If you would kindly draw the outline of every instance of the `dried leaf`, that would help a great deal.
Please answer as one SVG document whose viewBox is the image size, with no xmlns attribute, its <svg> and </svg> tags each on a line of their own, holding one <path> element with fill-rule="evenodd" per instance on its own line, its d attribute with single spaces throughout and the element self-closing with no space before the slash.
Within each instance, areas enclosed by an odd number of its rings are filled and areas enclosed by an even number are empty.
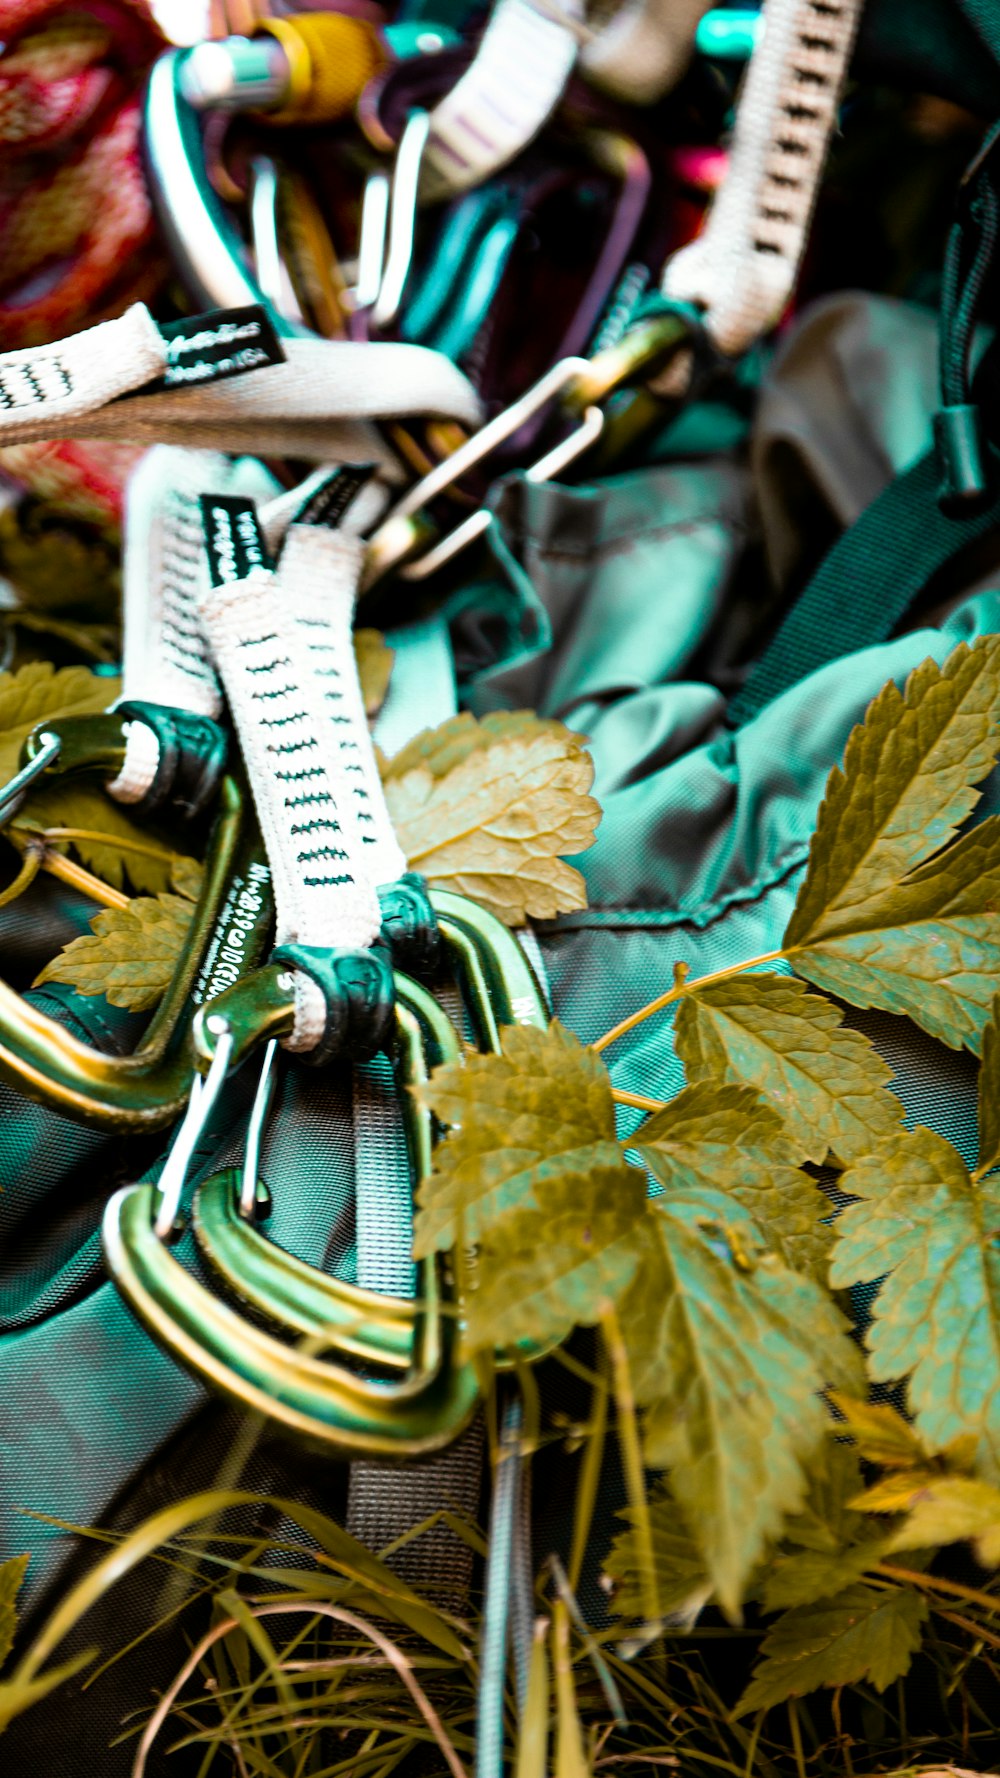
<svg viewBox="0 0 1000 1778">
<path fill-rule="evenodd" d="M 895 1134 L 843 1175 L 842 1188 L 862 1201 L 845 1210 L 835 1224 L 836 1247 L 830 1275 L 834 1288 L 882 1280 L 866 1335 L 870 1373 L 875 1382 L 908 1378 L 908 1399 L 919 1432 L 933 1450 L 965 1435 L 976 1436 L 979 1461 L 991 1476 L 1000 1476 L 1000 1251 L 994 1237 L 1000 1222 L 1000 1178 L 974 1184 L 961 1157 L 943 1137 L 924 1127 Z"/>
<path fill-rule="evenodd" d="M 831 1235 L 824 1221 L 832 1215 L 830 1200 L 796 1164 L 803 1152 L 790 1138 L 781 1119 L 762 1096 L 750 1088 L 707 1081 L 686 1088 L 661 1111 L 648 1118 L 628 1144 L 670 1194 L 704 1186 L 729 1193 L 751 1216 L 765 1240 L 789 1267 L 826 1279 Z"/>
<path fill-rule="evenodd" d="M 873 1140 L 901 1121 L 902 1107 L 886 1088 L 893 1074 L 864 1035 L 843 1026 L 843 1012 L 793 979 L 762 973 L 694 989 L 679 1003 L 675 1031 L 676 1046 L 689 1081 L 714 1079 L 738 1081 L 759 1089 L 781 1115 L 800 1151 L 796 1158 L 822 1163 L 830 1149 L 844 1162 L 870 1150 Z"/>
<path fill-rule="evenodd" d="M 18 1622 L 18 1617 L 15 1602 L 26 1572 L 30 1557 L 26 1555 L 10 1558 L 0 1564 L 0 1668 L 5 1663 L 13 1644 Z"/>
<path fill-rule="evenodd" d="M 1000 1164 L 1000 993 L 993 1000 L 989 1017 L 982 1034 L 982 1057 L 978 1085 L 978 1114 L 979 1148 L 977 1174 L 984 1175 Z"/>
<path fill-rule="evenodd" d="M 376 716 L 385 700 L 389 685 L 394 657 L 393 649 L 389 648 L 381 632 L 368 628 L 354 630 L 353 641 L 355 658 L 366 715 L 370 718 Z"/>
<path fill-rule="evenodd" d="M 105 909 L 91 919 L 92 935 L 74 939 L 39 974 L 36 986 L 49 980 L 66 983 L 85 996 L 104 994 L 111 1005 L 134 1011 L 146 1010 L 156 1005 L 169 984 L 185 944 L 193 911 L 192 901 L 180 896 L 165 893 L 154 898 L 134 898 L 125 909 Z"/>
<path fill-rule="evenodd" d="M 435 779 L 444 777 L 471 754 L 486 751 L 500 740 L 515 738 L 530 740 L 544 733 L 562 739 L 566 746 L 583 751 L 586 739 L 555 719 L 544 719 L 527 710 L 511 712 L 493 712 L 480 719 L 467 712 L 459 713 L 433 728 L 422 730 L 392 757 L 382 759 L 382 773 L 385 780 L 401 778 L 416 768 L 426 767 Z"/>
<path fill-rule="evenodd" d="M 941 667 L 929 659 L 912 671 L 902 695 L 892 682 L 880 692 L 848 740 L 842 769 L 832 771 L 818 816 L 807 870 L 785 938 L 786 946 L 806 948 L 831 935 L 867 930 L 872 924 L 871 904 L 880 901 L 886 889 L 948 843 L 979 799 L 975 787 L 995 764 L 1000 709 L 1000 638 L 988 636 L 958 647 Z"/>
<path fill-rule="evenodd" d="M 857 930 L 844 929 L 790 955 L 795 971 L 819 986 L 861 1007 L 876 1007 L 909 1017 L 933 1036 L 952 1047 L 979 1049 L 1000 973 L 1000 818 L 989 817 L 898 885 L 869 900 L 862 914 L 864 925 Z"/>
<path fill-rule="evenodd" d="M 754 1264 L 741 1256 L 738 1263 L 719 1236 L 732 1206 L 722 1193 L 716 1194 L 718 1225 L 708 1225 L 708 1193 L 695 1210 L 664 1197 L 651 1203 L 635 1239 L 640 1253 L 635 1277 L 616 1306 L 628 1349 L 637 1402 L 645 1408 L 645 1453 L 648 1464 L 670 1470 L 670 1481 L 724 1610 L 735 1616 L 751 1572 L 789 1513 L 800 1511 L 807 1493 L 807 1470 L 825 1439 L 826 1415 L 819 1393 L 825 1383 L 859 1379 L 858 1357 L 847 1336 L 847 1322 L 820 1288 L 765 1255 Z"/>
<path fill-rule="evenodd" d="M 768 1631 L 754 1675 L 736 1710 L 741 1714 L 765 1709 L 816 1690 L 869 1681 L 879 1692 L 907 1671 L 920 1644 L 922 1627 L 928 1615 L 927 1603 L 909 1586 L 886 1591 L 856 1582 L 828 1601 L 794 1608 L 784 1613 Z"/>
<path fill-rule="evenodd" d="M 589 793 L 594 767 L 578 738 L 558 724 L 525 724 L 521 732 L 501 733 L 469 752 L 441 776 L 425 763 L 386 778 L 387 805 L 407 861 L 433 884 L 469 895 L 511 925 L 523 924 L 527 917 L 546 918 L 587 905 L 583 878 L 562 858 L 590 847 L 601 810 Z"/>
</svg>

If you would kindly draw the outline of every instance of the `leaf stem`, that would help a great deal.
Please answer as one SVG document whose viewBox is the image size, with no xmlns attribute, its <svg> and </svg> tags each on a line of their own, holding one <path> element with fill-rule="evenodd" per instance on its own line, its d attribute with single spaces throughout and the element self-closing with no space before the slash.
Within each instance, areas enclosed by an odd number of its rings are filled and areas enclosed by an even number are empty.
<svg viewBox="0 0 1000 1778">
<path fill-rule="evenodd" d="M 23 854 L 20 868 L 12 882 L 0 894 L 0 907 L 8 905 L 16 900 L 28 887 L 37 875 L 44 861 L 44 850 L 39 847 L 30 847 Z"/>
<path fill-rule="evenodd" d="M 602 1308 L 599 1320 L 610 1365 L 617 1412 L 617 1432 L 628 1497 L 633 1516 L 636 1535 L 643 1609 L 649 1628 L 655 1627 L 661 1620 L 651 1526 L 633 1390 L 627 1351 L 614 1307 L 609 1301 Z"/>
<path fill-rule="evenodd" d="M 986 1645 L 995 1649 L 1000 1649 L 1000 1638 L 976 1622 L 958 1613 L 947 1610 L 940 1606 L 933 1607 L 938 1616 L 948 1622 L 955 1625 Z"/>
<path fill-rule="evenodd" d="M 657 1112 L 663 1109 L 666 1102 L 662 1100 L 620 1089 L 611 1088 L 611 1098 L 617 1103 L 650 1112 Z"/>
<path fill-rule="evenodd" d="M 88 829 L 55 826 L 44 830 L 44 837 L 48 840 L 86 841 L 104 846 L 114 851 L 131 853 L 148 857 L 167 864 L 173 862 L 176 855 L 164 847 L 157 846 L 125 837 Z"/>
<path fill-rule="evenodd" d="M 599 1052 L 613 1044 L 639 1024 L 693 991 L 737 976 L 753 968 L 786 959 L 788 954 L 783 948 L 710 973 L 699 978 L 680 982 L 596 1039 L 589 1046 L 592 1051 Z"/>
<path fill-rule="evenodd" d="M 1000 1611 L 1000 1596 L 993 1595 L 937 1575 L 929 1575 L 887 1562 L 880 1562 L 873 1565 L 872 1571 L 893 1580 L 907 1583 L 924 1592 L 940 1591 L 978 1605 L 993 1613 Z"/>
<path fill-rule="evenodd" d="M 56 878 L 109 908 L 124 909 L 129 905 L 130 897 L 106 884 L 83 866 L 57 853 L 52 852 L 45 855 L 42 862 L 42 869 Z"/>
</svg>

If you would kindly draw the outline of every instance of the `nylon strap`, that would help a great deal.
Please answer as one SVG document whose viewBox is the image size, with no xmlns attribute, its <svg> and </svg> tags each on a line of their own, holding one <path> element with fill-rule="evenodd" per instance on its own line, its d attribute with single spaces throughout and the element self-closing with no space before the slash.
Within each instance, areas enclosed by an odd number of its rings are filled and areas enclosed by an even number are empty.
<svg viewBox="0 0 1000 1778">
<path fill-rule="evenodd" d="M 730 724 L 741 726 L 783 692 L 829 661 L 888 639 L 929 580 L 964 548 L 1000 527 L 1000 494 L 968 516 L 950 517 L 938 505 L 940 466 L 934 450 L 889 484 L 832 549 L 752 669 L 746 682 L 729 707 Z"/>
</svg>

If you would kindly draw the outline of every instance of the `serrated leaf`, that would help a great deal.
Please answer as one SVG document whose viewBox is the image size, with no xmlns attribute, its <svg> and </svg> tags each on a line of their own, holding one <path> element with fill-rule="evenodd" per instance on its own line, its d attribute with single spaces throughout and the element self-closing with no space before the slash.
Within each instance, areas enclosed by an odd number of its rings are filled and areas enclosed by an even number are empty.
<svg viewBox="0 0 1000 1778">
<path fill-rule="evenodd" d="M 125 909 L 105 909 L 91 919 L 92 935 L 73 939 L 38 975 L 36 986 L 50 980 L 66 983 L 85 996 L 104 994 L 111 1005 L 136 1012 L 155 1007 L 169 984 L 186 942 L 193 912 L 193 902 L 178 895 L 163 894 L 155 898 L 134 898 Z"/>
<path fill-rule="evenodd" d="M 770 1629 L 762 1645 L 762 1658 L 737 1708 L 738 1715 L 765 1709 L 821 1688 L 831 1688 L 868 1681 L 880 1692 L 906 1672 L 920 1643 L 929 1607 L 913 1588 L 877 1589 L 862 1582 L 848 1587 L 831 1600 L 787 1610 Z"/>
<path fill-rule="evenodd" d="M 716 1079 L 742 1082 L 762 1092 L 785 1122 L 801 1153 L 795 1158 L 822 1163 L 831 1149 L 842 1161 L 869 1151 L 873 1140 L 900 1121 L 903 1109 L 887 1088 L 893 1073 L 864 1035 L 844 1027 L 842 1011 L 790 978 L 760 973 L 690 991 L 678 1004 L 674 1041 L 689 1081 Z"/>
<path fill-rule="evenodd" d="M 13 673 L 0 673 L 0 783 L 6 782 L 18 770 L 21 745 L 30 731 L 38 722 L 74 715 L 94 714 L 105 710 L 119 693 L 120 683 L 117 679 L 94 675 L 86 668 L 77 666 L 56 670 L 47 662 L 31 662 Z"/>
<path fill-rule="evenodd" d="M 454 1126 L 435 1150 L 432 1172 L 419 1188 L 414 1247 L 417 1258 L 454 1245 L 460 1219 L 463 1241 L 478 1241 L 505 1213 L 539 1205 L 537 1186 L 550 1181 L 581 1180 L 596 1166 L 631 1182 L 642 1178 L 624 1162 L 615 1138 L 615 1119 L 609 1079 L 602 1061 L 556 1020 L 546 1030 L 517 1026 L 502 1028 L 500 1055 L 469 1055 L 463 1061 L 437 1068 L 418 1095 L 444 1126 Z"/>
<path fill-rule="evenodd" d="M 394 657 L 393 650 L 386 644 L 384 636 L 376 629 L 362 628 L 354 631 L 353 637 L 354 653 L 366 716 L 372 718 L 377 714 L 385 700 L 389 685 Z"/>
<path fill-rule="evenodd" d="M 908 1017 L 946 1045 L 978 1050 L 1000 976 L 1000 817 L 989 817 L 946 850 L 865 907 L 863 930 L 841 932 L 788 955 L 797 973 L 859 1007 L 875 1007 Z"/>
<path fill-rule="evenodd" d="M 547 918 L 587 906 L 583 877 L 563 859 L 591 846 L 601 809 L 588 792 L 594 776 L 591 759 L 570 731 L 552 723 L 524 725 L 521 732 L 499 734 L 470 752 L 439 776 L 425 763 L 385 779 L 386 799 L 399 841 L 411 867 L 422 872 L 431 884 L 469 895 L 510 925 L 521 925 L 528 917 Z"/>
<path fill-rule="evenodd" d="M 984 1027 L 982 1037 L 982 1057 L 978 1083 L 978 1117 L 979 1145 L 977 1173 L 985 1174 L 1000 1164 L 1000 993 L 992 1001 L 989 1019 Z"/>
<path fill-rule="evenodd" d="M 859 1456 L 882 1467 L 909 1468 L 926 1465 L 930 1455 L 924 1441 L 913 1426 L 890 1403 L 874 1403 L 853 1398 L 835 1390 L 830 1397 L 833 1405 L 843 1414 L 845 1425 L 837 1430 L 849 1433 Z"/>
<path fill-rule="evenodd" d="M 891 1552 L 935 1548 L 961 1541 L 970 1541 L 981 1566 L 993 1569 L 1000 1567 L 1000 1490 L 983 1480 L 972 1477 L 935 1475 L 915 1478 L 905 1502 L 893 1508 L 885 1508 L 872 1501 L 875 1489 L 864 1499 L 868 1511 L 905 1510 L 908 1515 L 904 1524 L 893 1531 L 886 1546 Z"/>
<path fill-rule="evenodd" d="M 204 868 L 196 859 L 179 854 L 170 863 L 170 886 L 179 895 L 195 903 L 201 893 L 204 877 Z"/>
<path fill-rule="evenodd" d="M 509 1214 L 483 1238 L 478 1263 L 479 1282 L 467 1299 L 463 1346 L 471 1353 L 512 1346 L 522 1339 L 541 1343 L 562 1338 L 576 1325 L 594 1325 L 607 1302 L 617 1300 L 634 1275 L 638 1261 L 636 1232 L 647 1208 L 644 1176 L 618 1159 L 615 1163 L 570 1169 L 557 1178 L 547 1175 L 535 1181 L 534 1192 L 540 1207 Z"/>
<path fill-rule="evenodd" d="M 491 712 L 480 720 L 467 712 L 462 712 L 429 729 L 422 730 L 394 755 L 383 759 L 381 768 L 384 780 L 402 778 L 415 768 L 426 767 L 435 779 L 444 777 L 471 754 L 487 750 L 501 739 L 530 739 L 546 734 L 562 739 L 566 745 L 583 752 L 586 738 L 554 719 L 544 719 L 527 710 Z"/>
<path fill-rule="evenodd" d="M 670 1194 L 703 1186 L 729 1193 L 751 1215 L 767 1242 L 791 1268 L 826 1277 L 831 1236 L 823 1220 L 832 1214 L 829 1199 L 795 1164 L 802 1152 L 789 1138 L 782 1120 L 759 1093 L 750 1088 L 707 1081 L 688 1087 L 642 1125 L 628 1144 Z"/>
<path fill-rule="evenodd" d="M 884 1553 L 884 1537 L 850 1504 L 862 1481 L 855 1451 L 844 1445 L 830 1443 L 812 1474 L 809 1494 L 803 1511 L 788 1521 L 781 1546 L 767 1566 L 763 1592 L 764 1608 L 770 1611 L 805 1605 L 835 1596 L 875 1565 Z"/>
<path fill-rule="evenodd" d="M 640 1259 L 634 1280 L 618 1302 L 618 1315 L 627 1346 L 637 1401 L 645 1408 L 644 1433 L 646 1462 L 670 1471 L 670 1486 L 696 1539 L 723 1609 L 735 1616 L 750 1573 L 787 1515 L 801 1509 L 808 1488 L 807 1469 L 825 1438 L 826 1416 L 819 1394 L 824 1384 L 858 1377 L 858 1360 L 847 1337 L 847 1322 L 820 1288 L 765 1255 L 754 1268 L 736 1262 L 717 1232 L 673 1211 L 669 1198 L 652 1201 L 637 1238 Z M 724 1227 L 730 1206 L 722 1193 L 716 1194 L 720 1227 Z M 700 1221 L 707 1219 L 707 1194 L 701 1193 Z"/>
<path fill-rule="evenodd" d="M 26 1554 L 8 1559 L 0 1564 L 0 1668 L 5 1663 L 13 1644 L 18 1622 L 16 1599 L 24 1579 L 30 1558 Z"/>
<path fill-rule="evenodd" d="M 156 894 L 168 888 L 174 855 L 155 830 L 132 821 L 99 786 L 76 776 L 62 780 L 56 779 L 33 791 L 17 814 L 16 825 L 20 828 L 68 827 L 106 836 L 106 841 L 80 838 L 69 842 L 85 866 L 113 888 L 122 889 L 126 881 L 138 892 Z M 143 850 L 123 850 L 115 841 L 130 842 Z M 149 847 L 158 848 L 157 855 L 149 855 Z"/>
<path fill-rule="evenodd" d="M 712 1589 L 698 1545 L 689 1531 L 674 1496 L 662 1485 L 648 1497 L 648 1511 L 655 1576 L 655 1593 L 664 1616 L 692 1624 L 711 1595 Z M 624 1509 L 619 1515 L 628 1527 L 617 1534 L 604 1563 L 604 1571 L 614 1584 L 613 1609 L 617 1616 L 638 1619 L 645 1618 L 645 1600 L 651 1595 L 645 1568 L 643 1539 L 636 1535 L 632 1510 Z"/>
<path fill-rule="evenodd" d="M 979 1461 L 991 1475 L 1000 1475 L 1000 1251 L 995 1238 L 1000 1222 L 1000 1179 L 991 1178 L 976 1186 L 957 1151 L 941 1135 L 920 1126 L 885 1140 L 873 1155 L 855 1164 L 842 1178 L 843 1189 L 862 1201 L 847 1208 L 836 1221 L 831 1281 L 836 1288 L 882 1279 L 866 1335 L 870 1374 L 876 1382 L 908 1378 L 908 1399 L 919 1432 L 935 1450 L 966 1434 L 977 1437 Z"/>
<path fill-rule="evenodd" d="M 842 766 L 831 773 L 818 816 L 807 869 L 785 937 L 786 946 L 809 947 L 822 938 L 868 927 L 870 906 L 888 887 L 948 842 L 979 800 L 976 786 L 995 764 L 1000 713 L 1000 638 L 983 636 L 970 647 L 962 643 L 941 667 L 929 659 L 911 672 L 902 695 L 892 682 L 883 688 L 849 738 Z"/>
</svg>

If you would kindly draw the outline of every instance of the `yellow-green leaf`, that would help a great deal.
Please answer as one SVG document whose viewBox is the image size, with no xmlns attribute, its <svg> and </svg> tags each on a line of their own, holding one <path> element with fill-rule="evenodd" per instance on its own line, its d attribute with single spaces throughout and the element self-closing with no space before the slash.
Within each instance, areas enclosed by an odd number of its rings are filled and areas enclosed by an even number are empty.
<svg viewBox="0 0 1000 1778">
<path fill-rule="evenodd" d="M 867 1152 L 875 1139 L 901 1121 L 901 1106 L 886 1087 L 893 1074 L 864 1035 L 845 1027 L 841 1010 L 792 979 L 762 973 L 691 990 L 679 1003 L 675 1032 L 676 1047 L 690 1082 L 713 1078 L 741 1082 L 760 1090 L 783 1118 L 800 1151 L 796 1158 L 822 1163 L 830 1150 L 843 1161 Z"/>
<path fill-rule="evenodd" d="M 368 628 L 354 630 L 353 640 L 355 657 L 365 710 L 368 717 L 376 716 L 383 703 L 388 690 L 394 657 L 393 650 L 387 645 L 381 632 Z"/>
<path fill-rule="evenodd" d="M 628 1143 L 669 1194 L 705 1186 L 730 1193 L 751 1215 L 765 1240 L 791 1268 L 826 1278 L 831 1235 L 823 1219 L 832 1216 L 830 1200 L 796 1164 L 803 1152 L 790 1138 L 781 1119 L 762 1096 L 751 1088 L 708 1080 L 686 1088 L 662 1110 L 646 1121 Z"/>
<path fill-rule="evenodd" d="M 469 895 L 514 927 L 530 917 L 546 918 L 587 905 L 583 877 L 563 859 L 591 846 L 601 810 L 589 793 L 593 777 L 592 762 L 577 738 L 559 724 L 525 722 L 519 731 L 493 734 L 439 776 L 427 763 L 389 774 L 385 783 L 387 804 L 402 848 L 411 867 L 422 872 L 432 884 Z"/>
<path fill-rule="evenodd" d="M 859 929 L 841 929 L 789 954 L 795 971 L 819 986 L 861 1007 L 875 1007 L 908 1017 L 950 1047 L 978 1050 L 1000 976 L 1000 818 L 989 817 L 906 879 L 866 904 Z"/>
<path fill-rule="evenodd" d="M 204 868 L 196 859 L 179 854 L 171 861 L 170 872 L 170 887 L 179 895 L 195 903 L 201 892 L 204 876 Z"/>
<path fill-rule="evenodd" d="M 120 683 L 117 679 L 95 675 L 84 667 L 76 666 L 55 670 L 49 662 L 31 662 L 13 673 L 0 673 L 0 783 L 6 782 L 18 769 L 21 746 L 29 731 L 42 720 L 103 712 L 119 694 Z"/>
<path fill-rule="evenodd" d="M 68 841 L 85 866 L 113 888 L 121 889 L 126 881 L 141 893 L 155 894 L 168 888 L 175 855 L 156 829 L 133 821 L 97 784 L 76 776 L 45 783 L 31 792 L 15 819 L 19 828 L 70 828 L 88 835 L 100 834 L 102 838 L 80 837 Z"/>
<path fill-rule="evenodd" d="M 788 1520 L 781 1546 L 766 1566 L 763 1589 L 763 1604 L 768 1612 L 807 1604 L 833 1597 L 875 1565 L 884 1553 L 884 1537 L 851 1505 L 861 1481 L 857 1458 L 851 1448 L 833 1443 L 824 1450 L 810 1479 L 810 1490 L 803 1511 Z"/>
<path fill-rule="evenodd" d="M 543 1342 L 564 1337 L 575 1325 L 594 1325 L 606 1303 L 616 1301 L 634 1276 L 638 1261 L 637 1233 L 646 1209 L 646 1183 L 639 1171 L 624 1164 L 618 1157 L 614 1162 L 544 1166 L 536 1175 L 533 1194 L 540 1207 L 509 1213 L 484 1236 L 478 1258 L 477 1284 L 467 1300 L 463 1343 L 469 1352 L 513 1346 L 520 1340 Z"/>
<path fill-rule="evenodd" d="M 834 1390 L 829 1398 L 843 1416 L 845 1424 L 834 1429 L 839 1433 L 848 1432 L 859 1455 L 868 1461 L 889 1468 L 910 1468 L 926 1465 L 930 1458 L 927 1446 L 914 1427 L 890 1403 L 859 1400 Z"/>
<path fill-rule="evenodd" d="M 961 1541 L 970 1541 L 981 1566 L 993 1569 L 1000 1567 L 1000 1490 L 983 1480 L 965 1476 L 939 1475 L 923 1478 L 922 1483 L 913 1487 L 905 1504 L 906 1522 L 892 1533 L 887 1546 L 890 1551 L 934 1548 Z M 869 1503 L 866 1497 L 867 1511 L 883 1510 Z"/>
<path fill-rule="evenodd" d="M 982 1056 L 978 1086 L 978 1114 L 979 1146 L 977 1172 L 984 1175 L 1000 1164 L 1000 993 L 993 1000 L 989 1017 L 982 1034 Z"/>
<path fill-rule="evenodd" d="M 30 1558 L 27 1554 L 0 1562 L 0 1668 L 4 1664 L 13 1644 L 18 1620 L 15 1602 L 23 1581 Z"/>
<path fill-rule="evenodd" d="M 880 692 L 848 740 L 842 767 L 832 772 L 818 816 L 807 870 L 786 935 L 786 946 L 806 947 L 832 934 L 866 929 L 871 901 L 949 841 L 979 800 L 975 786 L 988 774 L 996 758 L 1000 697 L 1000 637 L 985 637 L 957 648 L 942 667 L 928 659 L 911 673 L 902 695 L 892 682 Z"/>
<path fill-rule="evenodd" d="M 684 1623 L 693 1623 L 713 1591 L 698 1545 L 689 1531 L 674 1496 L 662 1484 L 647 1500 L 655 1578 L 655 1591 L 663 1616 Z M 645 1601 L 651 1594 L 642 1537 L 636 1534 L 632 1510 L 624 1509 L 620 1515 L 628 1527 L 616 1536 L 603 1566 L 614 1586 L 612 1601 L 615 1614 L 625 1618 L 642 1619 L 646 1616 Z"/>
<path fill-rule="evenodd" d="M 736 1710 L 740 1714 L 762 1710 L 822 1688 L 834 1688 L 866 1681 L 881 1691 L 907 1671 L 920 1644 L 922 1628 L 929 1612 L 925 1600 L 911 1587 L 881 1590 L 861 1582 L 849 1586 L 832 1599 L 788 1610 L 773 1625 L 762 1643 L 762 1657 Z"/>
<path fill-rule="evenodd" d="M 717 1226 L 709 1224 L 709 1193 L 701 1192 L 698 1206 L 673 1206 L 667 1196 L 651 1203 L 635 1237 L 640 1257 L 634 1280 L 617 1303 L 617 1312 L 628 1351 L 637 1402 L 645 1408 L 645 1453 L 648 1464 L 670 1470 L 669 1480 L 722 1605 L 731 1616 L 737 1612 L 751 1572 L 787 1516 L 803 1508 L 809 1470 L 825 1438 L 826 1414 L 819 1393 L 825 1383 L 859 1381 L 858 1357 L 847 1335 L 847 1323 L 823 1290 L 768 1256 L 734 1258 L 721 1237 L 732 1205 L 717 1192 Z"/>
<path fill-rule="evenodd" d="M 871 1376 L 876 1382 L 908 1378 L 908 1399 L 919 1432 L 934 1450 L 963 1435 L 976 1436 L 979 1462 L 994 1476 L 1000 1476 L 1000 1250 L 995 1237 L 1000 1224 L 1000 1179 L 991 1178 L 975 1186 L 961 1157 L 941 1135 L 919 1126 L 891 1137 L 842 1176 L 843 1189 L 861 1200 L 844 1211 L 835 1224 L 836 1243 L 830 1278 L 835 1288 L 882 1280 L 866 1335 Z"/>
<path fill-rule="evenodd" d="M 48 963 L 37 978 L 38 985 L 50 980 L 66 983 L 85 996 L 104 994 L 112 1005 L 134 1011 L 146 1010 L 156 1005 L 169 984 L 184 947 L 193 911 L 192 901 L 180 896 L 164 893 L 154 898 L 136 897 L 126 908 L 103 910 L 91 919 L 92 935 L 75 939 Z"/>
<path fill-rule="evenodd" d="M 628 1182 L 642 1178 L 625 1164 L 615 1140 L 615 1119 L 609 1079 L 603 1063 L 556 1020 L 545 1030 L 516 1026 L 503 1028 L 501 1055 L 469 1055 L 463 1061 L 437 1068 L 419 1095 L 444 1126 L 454 1126 L 436 1149 L 432 1172 L 420 1187 L 414 1249 L 418 1257 L 455 1244 L 460 1220 L 463 1241 L 479 1240 L 502 1216 L 517 1208 L 538 1207 L 537 1186 L 556 1180 L 581 1181 L 595 1166 Z"/>
</svg>

